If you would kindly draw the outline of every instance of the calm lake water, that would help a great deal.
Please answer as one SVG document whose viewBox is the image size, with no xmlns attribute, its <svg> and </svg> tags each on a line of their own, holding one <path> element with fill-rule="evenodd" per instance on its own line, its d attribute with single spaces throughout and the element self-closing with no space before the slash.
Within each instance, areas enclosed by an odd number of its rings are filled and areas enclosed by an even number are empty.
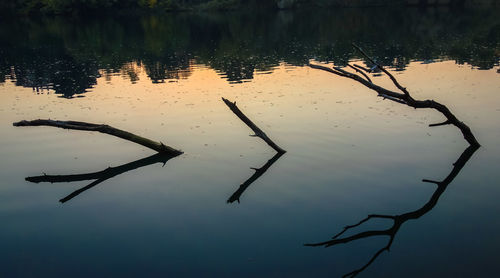
<svg viewBox="0 0 500 278">
<path fill-rule="evenodd" d="M 400 215 L 423 208 L 437 189 L 436 184 L 422 183 L 422 179 L 444 181 L 460 156 L 469 158 L 433 207 L 417 219 L 406 221 L 396 233 L 390 252 L 382 252 L 358 277 L 494 277 L 498 275 L 500 240 L 500 144 L 500 10 L 394 9 L 349 9 L 343 10 L 266 13 L 170 14 L 166 16 L 133 16 L 110 18 L 42 18 L 0 19 L 0 222 L 0 277 L 338 277 L 362 267 L 389 241 L 387 236 L 371 237 L 325 248 L 303 246 L 328 240 L 348 225 L 355 224 L 370 214 Z M 350 80 L 305 66 L 309 62 L 344 66 L 348 60 L 367 65 L 351 46 L 354 41 L 389 69 L 416 99 L 433 99 L 443 104 L 470 127 L 482 146 L 475 153 L 465 152 L 468 144 L 454 126 L 428 127 L 444 119 L 436 110 L 413 108 L 377 97 L 376 93 Z M 13 122 L 41 118 L 105 123 L 183 150 L 184 154 L 164 162 L 156 157 L 140 160 L 155 154 L 150 149 L 104 134 L 43 127 L 12 127 Z M 57 183 L 25 181 L 29 176 L 91 173 L 137 161 L 118 169 L 123 171 L 63 203 L 58 201 L 94 180 Z M 240 109 L 288 153 L 280 156 L 260 139 L 249 136 L 252 131 L 229 110 L 220 97 L 236 101 Z M 373 219 L 348 232 L 347 236 L 365 231 L 391 228 L 391 219 Z M 242 192 L 237 189 L 257 172 L 251 168 L 268 169 Z M 372 81 L 392 89 L 389 78 L 376 73 Z M 227 202 L 236 191 L 240 202 Z"/>
</svg>

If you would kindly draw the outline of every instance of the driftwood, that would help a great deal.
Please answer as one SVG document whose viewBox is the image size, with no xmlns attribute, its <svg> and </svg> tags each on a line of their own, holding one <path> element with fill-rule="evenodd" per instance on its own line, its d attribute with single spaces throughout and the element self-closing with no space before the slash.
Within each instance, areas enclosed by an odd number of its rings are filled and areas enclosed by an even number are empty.
<svg viewBox="0 0 500 278">
<path fill-rule="evenodd" d="M 434 208 L 440 197 L 449 185 L 459 173 L 475 152 L 480 146 L 470 128 L 464 123 L 458 120 L 454 114 L 444 105 L 432 100 L 415 100 L 410 94 L 407 89 L 400 84 L 392 74 L 379 64 L 372 59 L 360 48 L 353 44 L 353 45 L 372 65 L 371 69 L 355 64 L 351 65 L 347 64 L 349 68 L 354 69 L 356 73 L 349 72 L 339 67 L 327 67 L 319 65 L 309 64 L 310 67 L 326 71 L 342 77 L 350 78 L 377 92 L 379 96 L 403 104 L 416 108 L 432 108 L 442 113 L 446 119 L 443 123 L 429 124 L 430 127 L 453 124 L 462 132 L 464 139 L 470 144 L 455 163 L 450 173 L 444 180 L 439 182 L 425 179 L 421 181 L 436 184 L 437 188 L 427 203 L 420 208 L 416 210 L 398 215 L 390 215 L 372 214 L 355 224 L 347 226 L 330 240 L 317 243 L 313 243 L 305 244 L 305 246 L 322 246 L 327 247 L 376 236 L 388 236 L 389 240 L 387 244 L 376 252 L 366 264 L 359 268 L 351 272 L 344 275 L 343 277 L 354 277 L 368 267 L 383 252 L 389 250 L 398 231 L 405 222 L 412 219 L 416 219 L 424 215 Z M 373 230 L 365 231 L 346 237 L 341 237 L 344 233 L 353 228 L 357 227 L 371 219 L 389 219 L 393 221 L 393 225 L 389 228 L 384 230 Z M 386 74 L 400 92 L 392 91 L 374 84 L 367 74 L 374 72 L 374 70 L 380 71 Z"/>
<path fill-rule="evenodd" d="M 233 193 L 227 201 L 227 203 L 232 203 L 236 201 L 240 202 L 240 198 L 243 193 L 246 189 L 269 169 L 284 153 L 280 152 L 278 152 L 264 165 L 260 168 L 250 168 L 256 171 L 255 172 L 251 177 L 241 184 L 237 190 Z"/>
<path fill-rule="evenodd" d="M 280 147 L 275 143 L 256 125 L 245 115 L 241 111 L 238 107 L 237 108 L 236 102 L 232 102 L 224 98 L 221 98 L 224 102 L 237 117 L 241 119 L 244 123 L 253 130 L 255 134 L 250 136 L 258 137 L 265 141 L 267 144 L 279 153 L 285 153 L 286 151 Z"/>
<path fill-rule="evenodd" d="M 156 142 L 146 138 L 136 135 L 132 133 L 115 128 L 108 125 L 73 121 L 63 121 L 38 119 L 38 120 L 27 121 L 25 120 L 13 123 L 14 126 L 49 126 L 66 129 L 89 131 L 94 131 L 107 134 L 121 138 L 125 140 L 133 142 L 154 150 L 160 153 L 174 155 L 179 155 L 183 152 L 167 146 L 160 142 Z"/>
<path fill-rule="evenodd" d="M 151 156 L 131 162 L 115 167 L 108 167 L 107 169 L 97 172 L 83 174 L 65 175 L 46 175 L 29 177 L 25 178 L 26 180 L 34 183 L 47 182 L 53 183 L 70 182 L 89 180 L 95 180 L 94 182 L 73 192 L 67 196 L 59 200 L 62 203 L 66 202 L 77 196 L 83 192 L 111 178 L 129 171 L 157 163 L 165 163 L 177 155 L 173 155 L 158 153 Z"/>
<path fill-rule="evenodd" d="M 441 123 L 433 124 L 430 125 L 430 127 L 451 124 L 457 127 L 462 133 L 465 140 L 471 145 L 476 146 L 480 146 L 470 128 L 464 123 L 458 120 L 454 114 L 444 105 L 432 100 L 415 100 L 410 94 L 407 89 L 400 84 L 392 74 L 366 54 L 362 49 L 355 45 L 354 46 L 357 50 L 373 64 L 373 68 L 369 69 L 356 64 L 352 66 L 348 64 L 350 68 L 354 68 L 357 73 L 351 73 L 339 67 L 329 67 L 313 64 L 309 64 L 309 67 L 326 71 L 342 77 L 350 78 L 377 92 L 381 97 L 416 108 L 431 108 L 437 110 L 445 116 L 446 120 Z M 400 92 L 397 92 L 384 88 L 373 83 L 366 74 L 361 72 L 371 73 L 374 69 L 378 69 L 387 75 Z"/>
</svg>

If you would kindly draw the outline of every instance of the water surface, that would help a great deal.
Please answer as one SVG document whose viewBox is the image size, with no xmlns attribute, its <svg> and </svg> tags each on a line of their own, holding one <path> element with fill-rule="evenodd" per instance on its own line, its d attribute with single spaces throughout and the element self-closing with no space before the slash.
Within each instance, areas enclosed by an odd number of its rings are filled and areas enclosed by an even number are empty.
<svg viewBox="0 0 500 278">
<path fill-rule="evenodd" d="M 74 19 L 60 18 L 22 19 L 1 23 L 0 33 L 0 176 L 0 218 L 5 226 L 0 230 L 1 260 L 0 276 L 145 277 L 337 277 L 363 266 L 388 240 L 383 236 L 325 248 L 302 245 L 328 240 L 345 226 L 354 224 L 369 214 L 402 214 L 423 207 L 437 187 L 421 179 L 442 180 L 453 170 L 453 164 L 468 147 L 458 130 L 451 126 L 427 127 L 444 119 L 437 111 L 415 109 L 380 98 L 366 88 L 348 80 L 304 66 L 309 62 L 344 65 L 349 61 L 366 64 L 350 45 L 354 41 L 380 62 L 387 66 L 416 99 L 434 99 L 449 107 L 459 119 L 468 124 L 483 147 L 474 153 L 440 198 L 435 207 L 419 219 L 406 222 L 397 233 L 390 252 L 383 252 L 359 277 L 495 277 L 500 246 L 499 195 L 500 77 L 499 72 L 500 22 L 494 11 L 348 9 L 337 11 L 313 11 L 260 14 L 185 14 L 143 17 Z M 12 127 L 14 121 L 38 118 L 85 121 L 108 124 L 184 150 L 184 154 L 162 163 L 158 161 L 113 177 L 64 203 L 58 201 L 78 189 L 90 184 L 92 180 L 67 183 L 29 183 L 24 177 L 51 174 L 63 175 L 88 173 L 126 164 L 155 154 L 147 148 L 102 134 L 42 127 Z M 226 202 L 244 182 L 275 156 L 275 152 L 258 138 L 250 137 L 251 131 L 221 102 L 221 96 L 237 102 L 242 111 L 288 152 L 279 158 L 232 203 Z M 376 220 L 352 232 L 389 227 L 391 222 Z M 393 88 L 387 77 L 374 76 L 374 82 Z"/>
</svg>

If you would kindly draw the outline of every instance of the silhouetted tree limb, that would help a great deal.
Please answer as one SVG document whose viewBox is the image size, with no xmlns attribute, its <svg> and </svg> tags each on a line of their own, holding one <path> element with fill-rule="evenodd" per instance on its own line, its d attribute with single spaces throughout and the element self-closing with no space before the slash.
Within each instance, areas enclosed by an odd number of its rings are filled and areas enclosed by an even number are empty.
<svg viewBox="0 0 500 278">
<path fill-rule="evenodd" d="M 361 70 L 353 65 L 351 65 L 347 63 L 347 66 L 351 68 L 352 69 L 353 69 L 358 73 L 359 73 L 365 77 L 365 78 L 368 82 L 373 83 L 367 74 L 366 74 Z"/>
<path fill-rule="evenodd" d="M 275 143 L 256 125 L 245 115 L 241 111 L 236 105 L 236 102 L 232 102 L 224 98 L 221 98 L 224 102 L 237 117 L 241 119 L 244 123 L 253 130 L 255 134 L 250 136 L 253 136 L 258 137 L 265 141 L 268 145 L 274 149 L 279 153 L 285 153 L 286 151 L 280 147 Z"/>
<path fill-rule="evenodd" d="M 388 76 L 394 84 L 402 93 L 399 93 L 382 87 L 375 84 L 368 79 L 364 78 L 365 74 L 359 75 L 358 74 L 349 72 L 339 67 L 329 67 L 313 64 L 309 64 L 310 67 L 326 71 L 342 77 L 350 78 L 375 91 L 382 97 L 416 108 L 431 108 L 437 110 L 445 116 L 446 121 L 440 124 L 432 124 L 429 126 L 437 126 L 447 124 L 451 124 L 457 127 L 462 133 L 465 140 L 471 145 L 480 146 L 478 142 L 469 127 L 464 123 L 458 120 L 454 114 L 445 106 L 433 100 L 415 100 L 410 94 L 405 87 L 402 86 L 391 73 L 367 55 L 362 49 L 355 45 L 353 46 L 374 65 L 374 68 L 378 68 Z M 348 67 L 353 68 L 358 72 L 362 72 L 358 70 L 358 68 L 367 72 L 373 72 L 370 70 L 356 64 Z"/>
<path fill-rule="evenodd" d="M 397 88 L 403 92 L 406 96 L 409 96 L 410 95 L 408 91 L 407 91 L 405 87 L 401 86 L 394 76 L 392 74 L 379 64 L 377 63 L 371 58 L 359 47 L 355 44 L 353 43 L 352 45 L 364 56 L 374 65 L 383 72 L 388 75 L 391 80 Z"/>
<path fill-rule="evenodd" d="M 107 169 L 100 171 L 91 173 L 70 175 L 46 175 L 30 177 L 27 177 L 26 180 L 34 183 L 47 182 L 54 183 L 79 181 L 88 180 L 95 180 L 90 184 L 75 191 L 60 200 L 61 203 L 66 202 L 77 196 L 83 192 L 107 180 L 123 173 L 142 167 L 157 163 L 162 163 L 165 165 L 166 162 L 177 155 L 166 154 L 162 153 L 158 153 L 151 156 L 115 167 L 108 167 Z"/>
<path fill-rule="evenodd" d="M 133 142 L 154 150 L 160 153 L 175 155 L 182 154 L 182 151 L 175 149 L 160 142 L 156 142 L 146 138 L 136 135 L 132 133 L 115 128 L 108 125 L 102 124 L 96 124 L 83 122 L 73 121 L 63 121 L 38 119 L 38 120 L 27 121 L 25 120 L 18 122 L 13 123 L 14 126 L 50 126 L 59 128 L 68 129 L 88 131 L 94 131 L 107 134 L 121 138 L 125 140 Z"/>
<path fill-rule="evenodd" d="M 230 197 L 227 201 L 227 203 L 232 203 L 237 200 L 239 204 L 240 202 L 240 198 L 243 193 L 248 187 L 268 170 L 284 153 L 282 152 L 278 152 L 263 166 L 260 168 L 251 168 L 256 171 L 255 172 L 252 176 L 239 186 L 239 187 Z"/>
</svg>

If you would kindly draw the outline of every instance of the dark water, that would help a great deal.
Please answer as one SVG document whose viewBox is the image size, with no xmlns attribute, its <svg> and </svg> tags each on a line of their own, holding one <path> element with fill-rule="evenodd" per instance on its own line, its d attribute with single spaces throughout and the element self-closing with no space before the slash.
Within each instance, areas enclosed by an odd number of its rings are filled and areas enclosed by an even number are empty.
<svg viewBox="0 0 500 278">
<path fill-rule="evenodd" d="M 0 277 L 338 277 L 359 269 L 359 277 L 497 277 L 500 242 L 499 166 L 500 108 L 500 19 L 496 10 L 402 9 L 346 9 L 265 13 L 169 14 L 165 16 L 134 16 L 110 18 L 38 18 L 0 19 L 0 209 Z M 472 129 L 482 148 L 470 148 L 455 126 L 428 127 L 444 119 L 441 114 L 429 109 L 416 109 L 380 98 L 355 82 L 304 66 L 309 62 L 345 65 L 349 61 L 370 66 L 350 45 L 355 42 L 380 63 L 386 65 L 416 99 L 433 99 L 444 104 Z M 151 150 L 107 135 L 42 127 L 12 127 L 14 121 L 39 118 L 85 121 L 112 125 L 183 150 L 184 154 L 177 157 L 157 156 Z M 239 107 L 288 153 L 279 155 L 258 138 L 248 136 L 251 131 L 223 104 L 221 97 L 237 101 Z M 369 231 L 368 236 L 326 248 L 303 245 L 328 241 L 347 225 L 355 225 L 370 214 L 384 215 L 348 230 L 341 238 Z M 376 73 L 371 79 L 385 87 L 392 87 L 390 80 Z M 390 252 L 384 250 L 391 239 Z"/>
</svg>

